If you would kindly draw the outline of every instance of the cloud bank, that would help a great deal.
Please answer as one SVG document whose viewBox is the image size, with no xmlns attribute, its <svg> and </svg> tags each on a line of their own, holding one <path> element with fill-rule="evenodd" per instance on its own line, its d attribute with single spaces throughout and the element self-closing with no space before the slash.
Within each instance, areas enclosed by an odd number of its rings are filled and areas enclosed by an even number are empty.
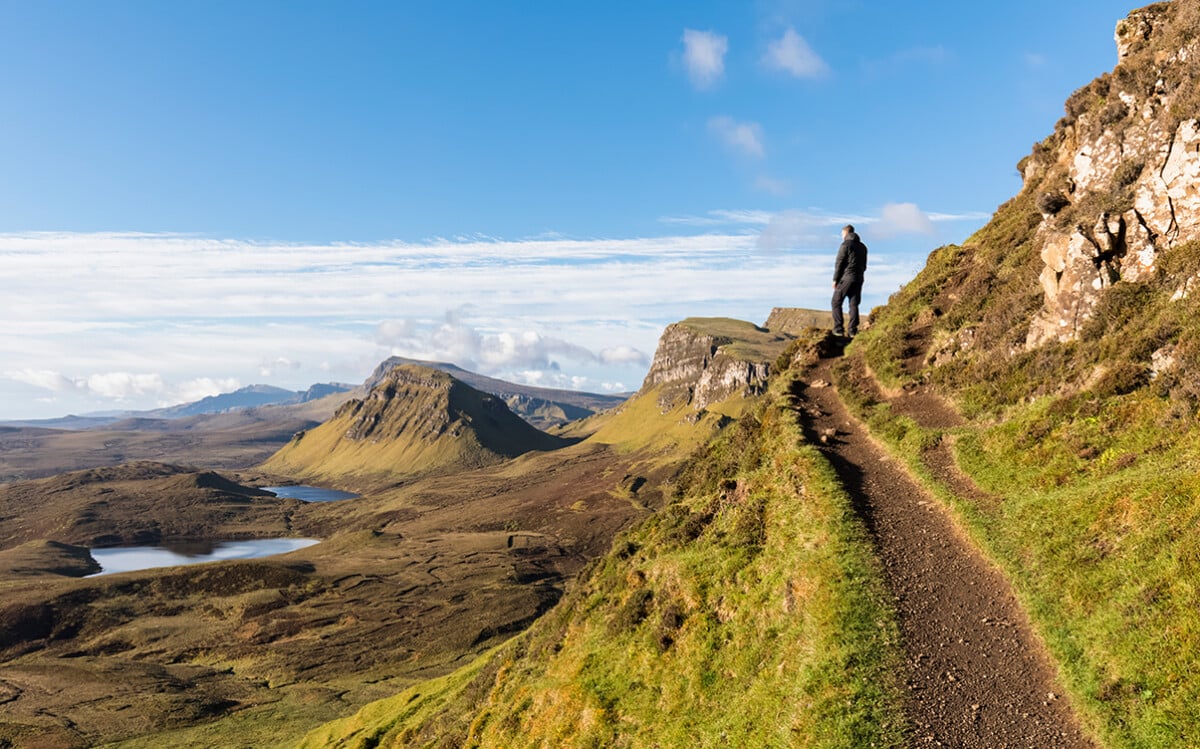
<svg viewBox="0 0 1200 749">
<path fill-rule="evenodd" d="M 901 204 L 877 216 L 848 216 L 809 211 L 716 210 L 697 216 L 664 217 L 663 223 L 677 230 L 656 238 L 576 239 L 557 236 L 514 240 L 474 238 L 405 242 L 304 244 L 261 242 L 172 234 L 102 233 L 0 234 L 0 284 L 11 292 L 0 296 L 0 316 L 11 323 L 0 328 L 0 419 L 34 418 L 117 408 L 149 408 L 192 400 L 261 381 L 297 390 L 322 381 L 361 382 L 381 360 L 392 354 L 448 361 L 494 376 L 551 386 L 596 390 L 637 389 L 664 325 L 692 315 L 725 316 L 762 322 L 774 306 L 827 306 L 826 275 L 841 223 L 890 226 L 893 231 L 923 230 L 922 216 L 933 222 L 957 218 L 949 214 L 919 214 Z M 901 244 L 872 245 L 872 273 L 866 303 L 878 303 L 910 277 L 929 248 L 925 241 L 909 257 Z"/>
</svg>

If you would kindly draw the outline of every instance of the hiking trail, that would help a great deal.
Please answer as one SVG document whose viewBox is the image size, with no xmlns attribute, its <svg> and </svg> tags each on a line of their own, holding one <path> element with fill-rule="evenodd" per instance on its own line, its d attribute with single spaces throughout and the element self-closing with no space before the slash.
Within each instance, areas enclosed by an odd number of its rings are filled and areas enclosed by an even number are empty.
<svg viewBox="0 0 1200 749">
<path fill-rule="evenodd" d="M 824 358 L 793 391 L 804 417 L 805 431 L 834 467 L 874 542 L 897 613 L 907 665 L 905 711 L 911 728 L 910 743 L 913 747 L 942 746 L 970 749 L 1095 749 L 1095 745 L 1084 735 L 1056 679 L 1051 662 L 1004 576 L 962 535 L 944 508 L 871 438 L 868 429 L 851 415 L 831 381 L 833 358 Z M 952 412 L 934 398 L 908 395 L 904 408 L 928 411 L 924 416 L 932 422 L 953 418 Z M 976 489 L 955 467 L 947 449 L 938 471 L 946 471 L 946 483 L 973 500 Z"/>
</svg>

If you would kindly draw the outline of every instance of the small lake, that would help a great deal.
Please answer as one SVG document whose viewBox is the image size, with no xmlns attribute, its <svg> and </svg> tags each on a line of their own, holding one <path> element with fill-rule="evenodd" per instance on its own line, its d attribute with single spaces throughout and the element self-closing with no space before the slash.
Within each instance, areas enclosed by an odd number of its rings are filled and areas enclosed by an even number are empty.
<svg viewBox="0 0 1200 749">
<path fill-rule="evenodd" d="M 306 502 L 324 502 L 337 501 L 356 498 L 362 495 L 332 489 L 303 485 L 291 486 L 261 487 L 261 489 L 275 493 L 279 497 L 293 498 Z"/>
<path fill-rule="evenodd" d="M 290 552 L 316 544 L 318 539 L 290 538 L 276 538 L 210 543 L 202 542 L 177 544 L 166 546 L 119 547 L 90 549 L 91 556 L 101 565 L 102 571 L 88 577 L 162 567 L 204 563 L 208 562 L 266 557 Z"/>
</svg>

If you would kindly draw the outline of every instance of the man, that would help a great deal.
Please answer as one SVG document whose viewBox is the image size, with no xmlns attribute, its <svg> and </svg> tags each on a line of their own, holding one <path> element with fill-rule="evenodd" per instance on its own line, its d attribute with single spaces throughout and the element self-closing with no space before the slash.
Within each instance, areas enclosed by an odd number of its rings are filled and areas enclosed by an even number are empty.
<svg viewBox="0 0 1200 749">
<path fill-rule="evenodd" d="M 867 249 L 851 224 L 842 228 L 842 241 L 836 257 L 833 281 L 832 311 L 834 335 L 844 338 L 847 334 L 852 338 L 857 334 L 859 325 L 859 307 L 867 260 Z M 849 301 L 848 328 L 844 326 L 842 308 L 844 299 Z"/>
</svg>

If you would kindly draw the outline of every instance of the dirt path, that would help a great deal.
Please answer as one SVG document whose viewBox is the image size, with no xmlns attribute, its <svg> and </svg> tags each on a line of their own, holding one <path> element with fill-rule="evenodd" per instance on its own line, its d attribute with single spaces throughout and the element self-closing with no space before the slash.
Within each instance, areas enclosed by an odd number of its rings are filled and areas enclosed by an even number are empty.
<svg viewBox="0 0 1200 749">
<path fill-rule="evenodd" d="M 913 730 L 911 741 L 913 747 L 938 746 L 987 749 L 1016 748 L 1044 749 L 1095 747 L 1080 730 L 1055 680 L 1050 666 L 1005 578 L 962 538 L 943 509 L 869 438 L 866 428 L 851 417 L 833 386 L 828 385 L 832 359 L 820 363 L 807 384 L 799 383 L 795 395 L 808 415 L 805 427 L 835 467 L 875 541 L 896 606 L 908 662 L 906 711 Z"/>
</svg>

